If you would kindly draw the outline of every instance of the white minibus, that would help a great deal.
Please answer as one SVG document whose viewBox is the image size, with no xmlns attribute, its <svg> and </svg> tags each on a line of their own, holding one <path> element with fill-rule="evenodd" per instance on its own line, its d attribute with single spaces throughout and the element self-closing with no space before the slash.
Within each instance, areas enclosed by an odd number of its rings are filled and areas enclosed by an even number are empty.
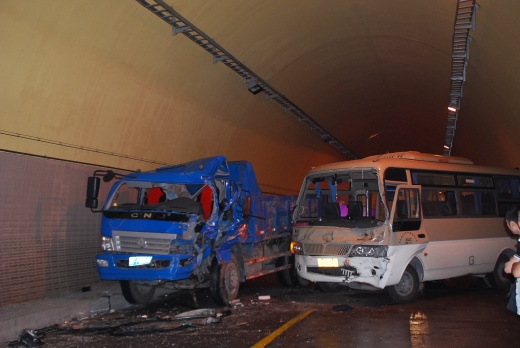
<svg viewBox="0 0 520 348">
<path fill-rule="evenodd" d="M 516 241 L 506 228 L 503 218 L 507 209 L 514 205 L 520 205 L 520 170 L 479 166 L 464 158 L 435 155 L 410 151 L 371 156 L 363 159 L 329 164 L 313 168 L 304 179 L 293 215 L 293 241 L 291 245 L 298 278 L 313 282 L 324 292 L 336 291 L 341 285 L 364 290 L 382 290 L 395 304 L 413 301 L 420 293 L 424 282 L 475 274 L 488 284 L 500 288 L 509 287 L 511 280 L 503 273 L 504 264 L 514 253 Z"/>
</svg>

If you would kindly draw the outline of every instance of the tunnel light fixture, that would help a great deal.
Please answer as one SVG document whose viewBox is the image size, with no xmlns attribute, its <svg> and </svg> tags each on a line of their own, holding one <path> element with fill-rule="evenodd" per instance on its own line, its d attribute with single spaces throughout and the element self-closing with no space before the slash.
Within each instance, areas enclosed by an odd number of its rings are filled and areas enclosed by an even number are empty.
<svg viewBox="0 0 520 348">
<path fill-rule="evenodd" d="M 331 137 L 327 134 L 321 134 L 320 137 L 322 141 L 327 143 L 327 142 L 331 141 Z"/>
<path fill-rule="evenodd" d="M 249 82 L 247 86 L 248 90 L 254 95 L 255 95 L 259 93 L 263 90 L 261 86 L 259 85 L 258 84 L 256 80 Z"/>
<path fill-rule="evenodd" d="M 453 112 L 457 112 L 457 108 L 453 106 L 449 106 L 448 109 L 449 111 Z"/>
</svg>

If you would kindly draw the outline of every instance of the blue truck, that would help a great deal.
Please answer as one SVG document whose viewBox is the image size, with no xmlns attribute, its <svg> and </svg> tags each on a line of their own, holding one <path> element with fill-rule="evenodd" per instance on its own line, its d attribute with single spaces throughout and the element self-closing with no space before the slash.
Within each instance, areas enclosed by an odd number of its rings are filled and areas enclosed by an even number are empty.
<svg viewBox="0 0 520 348">
<path fill-rule="evenodd" d="M 88 178 L 86 206 L 94 212 L 102 212 L 101 226 L 102 252 L 96 256 L 99 279 L 119 281 L 125 299 L 132 304 L 148 304 L 154 297 L 156 288 L 160 287 L 184 290 L 208 288 L 213 299 L 218 305 L 226 305 L 238 296 L 240 283 L 253 278 L 276 272 L 283 284 L 292 285 L 292 279 L 290 245 L 291 209 L 295 204 L 296 196 L 266 195 L 260 189 L 251 163 L 244 161 L 228 161 L 222 156 L 215 156 L 177 165 L 158 168 L 152 171 L 131 173 L 123 176 L 112 171 L 96 171 Z M 98 210 L 98 196 L 102 178 L 105 183 L 116 179 L 102 208 Z"/>
</svg>

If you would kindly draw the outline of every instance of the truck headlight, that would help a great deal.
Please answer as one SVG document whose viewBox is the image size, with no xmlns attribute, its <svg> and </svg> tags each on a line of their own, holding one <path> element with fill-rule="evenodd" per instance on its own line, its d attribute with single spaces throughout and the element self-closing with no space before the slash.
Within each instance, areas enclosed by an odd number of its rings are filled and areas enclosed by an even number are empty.
<svg viewBox="0 0 520 348">
<path fill-rule="evenodd" d="M 103 259 L 97 259 L 97 263 L 99 267 L 101 267 L 105 268 L 109 266 L 108 261 Z"/>
<path fill-rule="evenodd" d="M 349 255 L 351 257 L 373 257 L 377 258 L 382 257 L 386 257 L 387 255 L 388 246 L 383 246 L 363 245 L 354 245 Z"/>
<path fill-rule="evenodd" d="M 101 246 L 104 251 L 113 251 L 114 249 L 112 238 L 107 237 L 103 236 L 102 237 L 102 241 Z"/>
<path fill-rule="evenodd" d="M 301 255 L 303 255 L 303 247 L 301 243 L 295 242 L 291 242 L 290 247 L 290 249 L 291 253 Z"/>
</svg>

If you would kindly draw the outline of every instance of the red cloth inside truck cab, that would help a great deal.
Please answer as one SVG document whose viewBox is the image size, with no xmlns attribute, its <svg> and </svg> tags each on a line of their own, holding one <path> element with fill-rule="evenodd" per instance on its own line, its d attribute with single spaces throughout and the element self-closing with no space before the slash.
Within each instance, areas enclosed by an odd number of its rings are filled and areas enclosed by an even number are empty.
<svg viewBox="0 0 520 348">
<path fill-rule="evenodd" d="M 148 200 L 148 204 L 156 204 L 165 200 L 165 195 L 161 188 L 159 187 L 152 187 L 148 192 L 147 196 Z"/>
<path fill-rule="evenodd" d="M 202 205 L 204 213 L 204 216 L 206 220 L 209 218 L 212 212 L 213 204 L 213 191 L 210 186 L 206 186 L 203 190 L 200 195 L 200 202 Z"/>
</svg>

